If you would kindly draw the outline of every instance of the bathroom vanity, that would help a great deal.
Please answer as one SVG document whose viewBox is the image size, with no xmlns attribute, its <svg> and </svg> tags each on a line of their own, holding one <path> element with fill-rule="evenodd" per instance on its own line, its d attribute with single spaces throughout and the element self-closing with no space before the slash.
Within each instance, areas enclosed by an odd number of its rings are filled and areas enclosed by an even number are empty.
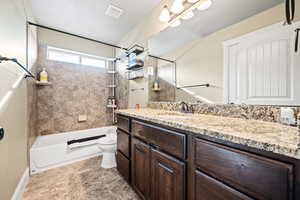
<svg viewBox="0 0 300 200">
<path fill-rule="evenodd" d="M 298 128 L 285 126 L 279 124 L 230 118 L 223 118 L 215 116 L 179 114 L 175 112 L 169 112 L 165 114 L 160 110 L 147 109 L 135 110 L 120 110 L 117 117 L 118 125 L 118 144 L 117 161 L 119 173 L 127 180 L 142 199 L 161 200 L 225 200 L 248 200 L 252 199 L 269 200 L 293 200 L 300 199 L 300 157 L 297 144 L 298 136 Z M 272 136 L 284 132 L 286 137 L 278 137 Z"/>
</svg>

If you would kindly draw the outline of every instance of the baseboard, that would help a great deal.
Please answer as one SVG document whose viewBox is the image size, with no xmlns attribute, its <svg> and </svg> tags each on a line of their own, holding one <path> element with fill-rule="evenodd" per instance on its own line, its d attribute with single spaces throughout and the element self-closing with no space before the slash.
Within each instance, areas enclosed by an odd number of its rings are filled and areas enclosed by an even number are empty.
<svg viewBox="0 0 300 200">
<path fill-rule="evenodd" d="M 36 168 L 33 170 L 31 170 L 30 175 L 36 174 L 39 173 L 52 169 L 68 165 L 78 162 L 92 158 L 97 157 L 102 155 L 102 153 L 98 153 L 90 155 L 75 159 L 67 161 L 65 161 L 62 163 L 51 165 L 51 166 L 40 169 Z"/>
<path fill-rule="evenodd" d="M 23 193 L 29 180 L 29 168 L 26 168 L 26 169 L 16 188 L 14 193 L 11 199 L 12 200 L 21 200 L 22 198 Z"/>
</svg>

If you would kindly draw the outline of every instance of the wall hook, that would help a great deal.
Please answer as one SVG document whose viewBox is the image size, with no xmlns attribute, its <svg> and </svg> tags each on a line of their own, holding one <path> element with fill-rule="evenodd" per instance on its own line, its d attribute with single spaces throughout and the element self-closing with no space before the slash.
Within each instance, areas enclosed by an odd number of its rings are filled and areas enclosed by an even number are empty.
<svg viewBox="0 0 300 200">
<path fill-rule="evenodd" d="M 0 55 L 0 63 L 2 63 L 4 61 L 11 61 L 15 63 L 23 69 L 27 74 L 26 73 L 25 78 L 34 78 L 35 80 L 35 76 L 25 67 L 20 63 L 18 61 L 16 58 L 10 58 L 4 57 Z"/>
</svg>

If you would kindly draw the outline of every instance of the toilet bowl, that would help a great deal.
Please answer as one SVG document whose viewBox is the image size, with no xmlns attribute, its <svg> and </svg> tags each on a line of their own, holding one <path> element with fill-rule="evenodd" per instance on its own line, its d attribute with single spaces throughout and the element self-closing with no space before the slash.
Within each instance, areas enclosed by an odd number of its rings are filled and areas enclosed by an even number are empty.
<svg viewBox="0 0 300 200">
<path fill-rule="evenodd" d="M 116 134 L 109 134 L 104 137 L 99 139 L 98 142 L 98 148 L 102 151 L 103 155 L 102 160 L 101 167 L 106 169 L 116 167 L 116 156 L 117 142 L 117 138 Z"/>
</svg>

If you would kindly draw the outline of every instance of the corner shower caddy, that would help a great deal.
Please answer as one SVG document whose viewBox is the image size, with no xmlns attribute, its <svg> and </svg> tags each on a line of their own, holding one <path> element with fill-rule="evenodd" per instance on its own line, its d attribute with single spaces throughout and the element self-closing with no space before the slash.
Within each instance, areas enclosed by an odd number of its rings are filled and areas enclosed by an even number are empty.
<svg viewBox="0 0 300 200">
<path fill-rule="evenodd" d="M 114 125 L 116 121 L 115 118 L 115 109 L 117 108 L 116 99 L 116 95 L 115 97 L 116 91 L 115 92 L 116 86 L 116 82 L 115 77 L 117 72 L 116 69 L 116 63 L 118 59 L 114 59 L 116 60 L 113 60 L 111 68 L 110 67 L 109 65 L 107 68 L 107 74 L 111 75 L 112 76 L 111 79 L 112 80 L 110 84 L 108 85 L 107 86 L 108 89 L 111 90 L 111 96 L 109 96 L 109 98 L 114 99 L 114 104 L 108 104 L 107 102 L 107 108 L 111 108 L 112 110 L 112 115 L 113 115 L 112 119 Z"/>
</svg>

